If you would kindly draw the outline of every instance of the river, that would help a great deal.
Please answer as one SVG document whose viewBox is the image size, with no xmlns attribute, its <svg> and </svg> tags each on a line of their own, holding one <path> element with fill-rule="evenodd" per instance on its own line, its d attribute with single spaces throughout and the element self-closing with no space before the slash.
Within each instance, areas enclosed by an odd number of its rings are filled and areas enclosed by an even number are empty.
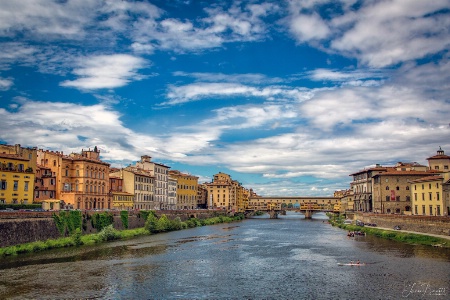
<svg viewBox="0 0 450 300">
<path fill-rule="evenodd" d="M 450 299 L 450 250 L 416 245 L 407 245 L 370 236 L 349 238 L 344 230 L 327 225 L 326 216 L 320 214 L 313 216 L 313 220 L 305 220 L 300 214 L 292 213 L 274 220 L 264 216 L 235 223 L 214 225 L 106 243 L 100 245 L 61 249 L 0 259 L 0 299 L 403 299 Z M 358 260 L 368 264 L 360 266 L 339 266 L 338 264 Z"/>
</svg>

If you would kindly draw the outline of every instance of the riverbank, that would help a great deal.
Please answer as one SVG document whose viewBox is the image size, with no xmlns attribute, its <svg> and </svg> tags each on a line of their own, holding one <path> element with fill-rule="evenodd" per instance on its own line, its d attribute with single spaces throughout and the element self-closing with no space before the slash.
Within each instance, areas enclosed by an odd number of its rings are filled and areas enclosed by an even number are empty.
<svg viewBox="0 0 450 300">
<path fill-rule="evenodd" d="M 158 218 L 155 214 L 150 213 L 147 218 L 144 228 L 128 229 L 118 230 L 113 228 L 112 224 L 104 227 L 97 233 L 83 235 L 81 232 L 81 227 L 76 229 L 70 237 L 64 237 L 53 239 L 49 239 L 45 241 L 38 241 L 0 248 L 0 258 L 15 255 L 43 251 L 58 248 L 74 247 L 78 246 L 89 245 L 115 240 L 131 238 L 137 236 L 146 235 L 179 230 L 222 223 L 228 223 L 243 220 L 244 216 L 240 214 L 233 216 L 221 216 L 204 219 L 193 218 L 183 221 L 178 217 L 172 220 L 163 214 Z"/>
<path fill-rule="evenodd" d="M 329 221 L 332 226 L 335 226 L 348 231 L 356 231 L 363 232 L 366 234 L 375 236 L 387 239 L 410 244 L 416 244 L 437 247 L 450 248 L 450 237 L 409 231 L 384 228 L 373 227 L 359 226 L 351 224 L 344 224 L 344 218 L 331 215 Z"/>
</svg>

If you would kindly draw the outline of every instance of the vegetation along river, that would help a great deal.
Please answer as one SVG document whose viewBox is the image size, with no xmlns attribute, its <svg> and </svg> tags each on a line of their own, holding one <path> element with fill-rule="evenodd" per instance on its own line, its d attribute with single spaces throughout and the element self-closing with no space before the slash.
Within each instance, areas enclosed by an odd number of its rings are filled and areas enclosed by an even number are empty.
<svg viewBox="0 0 450 300">
<path fill-rule="evenodd" d="M 221 224 L 112 242 L 95 246 L 61 249 L 0 259 L 0 299 L 403 299 L 450 299 L 450 249 L 402 244 L 370 236 L 349 238 L 344 230 L 327 225 L 326 215 L 315 215 L 312 220 L 304 220 L 300 214 L 292 213 L 274 220 L 263 217 L 227 224 Z M 359 260 L 367 265 L 357 266 L 341 266 L 337 264 Z"/>
</svg>

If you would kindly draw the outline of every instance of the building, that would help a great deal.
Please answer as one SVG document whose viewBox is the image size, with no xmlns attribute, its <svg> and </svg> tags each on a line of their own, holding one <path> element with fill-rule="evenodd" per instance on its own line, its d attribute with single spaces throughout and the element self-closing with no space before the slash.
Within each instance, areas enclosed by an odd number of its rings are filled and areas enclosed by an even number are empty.
<svg viewBox="0 0 450 300">
<path fill-rule="evenodd" d="M 33 196 L 35 176 L 32 166 L 33 164 L 30 158 L 24 158 L 17 154 L 12 154 L 0 153 L 0 204 L 33 204 Z"/>
<path fill-rule="evenodd" d="M 373 210 L 372 193 L 372 178 L 374 175 L 382 173 L 387 171 L 389 167 L 383 167 L 378 164 L 375 167 L 362 170 L 349 175 L 353 176 L 353 180 L 350 184 L 350 189 L 353 190 L 353 206 L 355 211 L 360 211 L 369 212 Z"/>
<path fill-rule="evenodd" d="M 444 151 L 439 147 L 437 154 L 431 157 L 427 158 L 429 164 L 429 168 L 436 173 L 435 175 L 421 178 L 411 181 L 411 194 L 413 211 L 413 215 L 444 216 L 450 216 L 450 172 L 449 168 L 450 162 L 450 156 L 445 155 Z"/>
<path fill-rule="evenodd" d="M 155 200 L 155 178 L 152 173 L 143 169 L 136 167 L 132 166 L 128 166 L 119 170 L 115 172 L 110 173 L 110 177 L 119 178 L 123 180 L 123 192 L 134 195 L 133 209 L 140 210 L 156 210 L 161 208 L 161 202 Z"/>
<path fill-rule="evenodd" d="M 412 170 L 404 171 L 400 169 L 391 169 L 387 171 L 373 176 L 373 212 L 378 213 L 384 213 L 391 214 L 389 213 L 402 214 L 411 214 L 411 199 L 410 182 L 426 176 L 430 176 L 434 174 L 433 172 L 429 172 Z"/>
<path fill-rule="evenodd" d="M 95 146 L 94 149 L 82 150 L 81 153 L 73 153 L 64 156 L 63 152 L 43 150 L 38 150 L 37 155 L 37 160 L 40 166 L 51 169 L 56 175 L 56 199 L 63 200 L 62 204 L 64 208 L 85 209 L 112 209 L 112 204 L 109 195 L 109 168 L 110 164 L 100 160 L 100 152 Z"/>
<path fill-rule="evenodd" d="M 110 183 L 110 197 L 112 201 L 112 208 L 119 210 L 132 210 L 134 206 L 134 194 L 123 192 L 123 179 L 118 177 L 111 176 L 111 173 L 109 177 Z M 114 170 L 115 173 L 119 170 Z"/>
<path fill-rule="evenodd" d="M 57 200 L 56 195 L 56 173 L 51 170 L 51 168 L 38 165 L 36 171 L 35 177 L 34 200 L 35 203 L 41 203 L 45 200 Z"/>
<path fill-rule="evenodd" d="M 4 144 L 0 145 L 0 153 L 5 154 L 7 154 L 16 155 L 17 157 L 25 159 L 29 161 L 28 165 L 35 173 L 35 171 L 37 167 L 37 148 L 35 147 L 31 148 L 27 148 L 21 147 L 21 145 L 20 144 L 10 145 L 2 145 Z"/>
<path fill-rule="evenodd" d="M 207 187 L 208 191 L 208 203 L 210 203 L 208 207 L 217 208 L 224 209 L 231 211 L 239 212 L 244 211 L 246 205 L 248 206 L 249 201 L 245 197 L 244 187 L 236 180 L 232 180 L 230 175 L 220 172 L 214 175 L 212 183 L 204 183 Z"/>
<path fill-rule="evenodd" d="M 176 209 L 177 197 L 177 179 L 172 177 L 169 174 L 168 183 L 168 203 L 161 208 L 163 209 Z"/>
<path fill-rule="evenodd" d="M 208 190 L 206 185 L 204 184 L 198 184 L 197 191 L 197 207 L 200 208 L 204 209 L 208 208 L 208 201 L 207 203 L 208 197 Z"/>
<path fill-rule="evenodd" d="M 197 203 L 198 181 L 198 177 L 175 170 L 169 171 L 169 175 L 177 180 L 176 203 L 176 209 L 194 209 L 198 208 Z"/>
<path fill-rule="evenodd" d="M 411 181 L 411 192 L 413 212 L 411 213 L 414 215 L 443 216 L 449 216 L 450 212 L 449 197 L 448 197 L 450 182 L 449 173 L 444 174 L 446 175 L 430 176 Z"/>
<path fill-rule="evenodd" d="M 151 157 L 147 155 L 142 156 L 140 161 L 136 162 L 135 166 L 146 171 L 150 171 L 154 178 L 155 191 L 154 193 L 155 201 L 160 202 L 160 207 L 166 207 L 169 205 L 168 194 L 168 171 L 171 168 L 163 164 L 157 163 L 151 161 Z"/>
</svg>

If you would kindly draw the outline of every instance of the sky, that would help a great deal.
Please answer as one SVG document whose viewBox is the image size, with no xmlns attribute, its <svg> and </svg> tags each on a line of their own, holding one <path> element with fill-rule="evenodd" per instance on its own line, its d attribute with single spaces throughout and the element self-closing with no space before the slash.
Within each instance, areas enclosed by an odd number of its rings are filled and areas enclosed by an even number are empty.
<svg viewBox="0 0 450 300">
<path fill-rule="evenodd" d="M 115 167 L 124 167 L 139 160 L 142 155 L 150 155 L 152 160 L 199 177 L 199 182 L 211 182 L 214 173 L 224 172 L 261 196 L 332 196 L 335 190 L 348 189 L 352 173 L 379 164 L 388 166 L 400 162 L 417 162 L 428 166 L 426 158 L 435 155 L 440 146 L 450 155 L 450 0 L 344 0 L 239 1 L 235 0 L 208 1 L 182 0 L 136 1 L 117 0 L 0 0 L 0 143 L 60 151 L 67 154 L 98 146 L 103 160 Z"/>
</svg>

